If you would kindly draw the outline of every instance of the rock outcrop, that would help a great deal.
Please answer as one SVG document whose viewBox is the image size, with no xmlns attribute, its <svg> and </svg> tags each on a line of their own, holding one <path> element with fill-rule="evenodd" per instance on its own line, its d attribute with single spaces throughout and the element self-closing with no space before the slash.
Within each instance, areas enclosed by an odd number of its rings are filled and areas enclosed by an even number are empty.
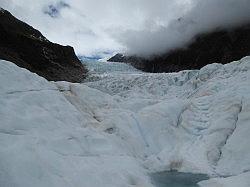
<svg viewBox="0 0 250 187">
<path fill-rule="evenodd" d="M 164 54 L 155 56 L 147 59 L 141 57 L 131 56 L 125 56 L 121 54 L 117 54 L 108 61 L 123 62 L 128 63 L 132 65 L 138 69 L 148 72 L 174 72 L 189 69 L 199 69 L 204 66 L 208 64 L 215 63 L 220 63 L 225 64 L 239 59 L 250 54 L 250 23 L 236 28 L 228 30 L 217 30 L 213 32 L 201 34 L 195 37 L 195 39 L 187 47 L 173 50 L 169 51 Z"/>
<path fill-rule="evenodd" d="M 2 59 L 10 61 L 21 67 L 25 68 L 51 81 L 59 81 L 80 82 L 84 79 L 87 72 L 86 68 L 82 64 L 76 56 L 73 48 L 69 46 L 62 46 L 58 44 L 53 43 L 48 40 L 37 30 L 25 23 L 21 21 L 16 18 L 9 12 L 1 8 L 0 15 L 0 59 Z"/>
</svg>

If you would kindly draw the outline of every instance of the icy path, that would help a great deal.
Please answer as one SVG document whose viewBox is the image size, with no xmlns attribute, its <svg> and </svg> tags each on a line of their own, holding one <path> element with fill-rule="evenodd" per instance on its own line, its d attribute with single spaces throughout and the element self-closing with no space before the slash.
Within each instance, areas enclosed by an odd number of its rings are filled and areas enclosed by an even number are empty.
<svg viewBox="0 0 250 187">
<path fill-rule="evenodd" d="M 246 187 L 250 186 L 250 144 L 249 140 L 250 126 L 250 58 L 248 57 L 240 61 L 234 62 L 227 65 L 213 64 L 205 67 L 199 71 L 187 71 L 170 74 L 151 74 L 138 72 L 130 67 L 121 73 L 119 65 L 109 66 L 104 65 L 101 69 L 96 70 L 91 63 L 92 73 L 87 82 L 80 84 L 73 84 L 65 82 L 49 82 L 38 76 L 5 61 L 0 61 L 0 187 L 42 187 L 46 186 L 75 187 L 125 187 L 129 186 L 146 187 L 152 186 L 148 173 L 152 172 L 176 169 L 183 172 L 206 173 L 215 178 L 201 183 L 202 186 L 214 187 L 219 186 L 237 186 Z"/>
</svg>

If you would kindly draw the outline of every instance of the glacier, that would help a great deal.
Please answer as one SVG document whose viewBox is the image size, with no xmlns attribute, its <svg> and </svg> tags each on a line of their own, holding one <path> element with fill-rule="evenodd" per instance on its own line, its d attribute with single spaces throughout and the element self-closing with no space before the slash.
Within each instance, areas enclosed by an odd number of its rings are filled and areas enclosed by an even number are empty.
<svg viewBox="0 0 250 187">
<path fill-rule="evenodd" d="M 199 70 L 184 71 L 176 73 L 162 73 L 156 74 L 144 73 L 126 66 L 126 71 L 121 73 L 122 66 L 118 65 L 116 72 L 107 63 L 98 70 L 94 66 L 88 79 L 84 83 L 50 82 L 39 76 L 4 60 L 0 61 L 0 187 L 42 187 L 46 186 L 61 187 L 127 187 L 131 186 L 144 187 L 153 187 L 149 173 L 176 170 L 183 172 L 208 174 L 211 178 L 198 184 L 203 187 L 219 187 L 237 186 L 246 187 L 250 186 L 250 145 L 249 141 L 250 125 L 250 57 L 246 57 L 241 60 L 224 65 L 220 64 L 210 64 Z M 105 68 L 110 69 L 106 73 Z"/>
</svg>

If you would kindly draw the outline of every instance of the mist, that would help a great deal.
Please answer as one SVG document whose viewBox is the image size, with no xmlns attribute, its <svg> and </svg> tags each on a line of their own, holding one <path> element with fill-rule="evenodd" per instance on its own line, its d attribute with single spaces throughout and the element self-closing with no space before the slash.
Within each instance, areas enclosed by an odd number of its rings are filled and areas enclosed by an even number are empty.
<svg viewBox="0 0 250 187">
<path fill-rule="evenodd" d="M 151 55 L 160 54 L 176 48 L 185 48 L 197 34 L 209 32 L 220 29 L 230 29 L 245 24 L 250 23 L 250 0 L 193 0 L 189 3 L 189 7 L 185 7 L 186 12 L 181 11 L 181 7 L 177 8 L 176 11 L 181 13 L 171 19 L 167 19 L 158 24 L 156 20 L 146 23 L 143 29 L 135 31 L 136 30 L 123 30 L 119 35 L 115 35 L 117 40 L 125 46 L 127 47 L 127 54 L 147 57 Z"/>
<path fill-rule="evenodd" d="M 108 0 L 104 1 L 98 0 L 35 0 L 0 0 L 0 6 L 8 10 L 20 19 L 40 30 L 49 40 L 65 45 L 70 45 L 74 47 L 78 55 L 93 56 L 99 55 L 103 57 L 112 55 L 119 52 L 132 55 L 147 56 L 164 53 L 169 50 L 181 47 L 185 47 L 195 35 L 204 32 L 208 32 L 220 28 L 229 28 L 237 26 L 250 21 L 250 0 L 153 0 Z"/>
</svg>

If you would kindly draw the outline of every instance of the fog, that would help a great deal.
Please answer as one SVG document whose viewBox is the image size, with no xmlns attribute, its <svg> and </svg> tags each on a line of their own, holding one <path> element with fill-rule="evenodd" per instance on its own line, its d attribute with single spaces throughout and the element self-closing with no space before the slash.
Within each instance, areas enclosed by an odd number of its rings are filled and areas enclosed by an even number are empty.
<svg viewBox="0 0 250 187">
<path fill-rule="evenodd" d="M 127 53 L 145 56 L 162 53 L 175 48 L 184 47 L 199 33 L 210 32 L 217 29 L 229 29 L 246 23 L 250 23 L 250 0 L 192 0 L 188 9 L 184 12 L 177 8 L 176 11 L 181 13 L 170 19 L 162 20 L 161 24 L 158 24 L 156 20 L 152 20 L 150 23 L 146 23 L 143 29 L 136 31 L 132 29 L 122 31 L 120 35 L 116 35 L 116 39 L 125 46 L 127 47 Z"/>
<path fill-rule="evenodd" d="M 104 57 L 119 52 L 144 56 L 148 56 L 165 52 L 172 49 L 185 46 L 194 36 L 202 32 L 206 32 L 220 28 L 231 28 L 250 21 L 250 0 L 153 0 L 78 0 L 0 0 L 0 6 L 12 12 L 15 16 L 37 28 L 51 41 L 66 45 L 72 45 L 76 50 L 79 55 L 92 56 L 98 55 Z"/>
</svg>

